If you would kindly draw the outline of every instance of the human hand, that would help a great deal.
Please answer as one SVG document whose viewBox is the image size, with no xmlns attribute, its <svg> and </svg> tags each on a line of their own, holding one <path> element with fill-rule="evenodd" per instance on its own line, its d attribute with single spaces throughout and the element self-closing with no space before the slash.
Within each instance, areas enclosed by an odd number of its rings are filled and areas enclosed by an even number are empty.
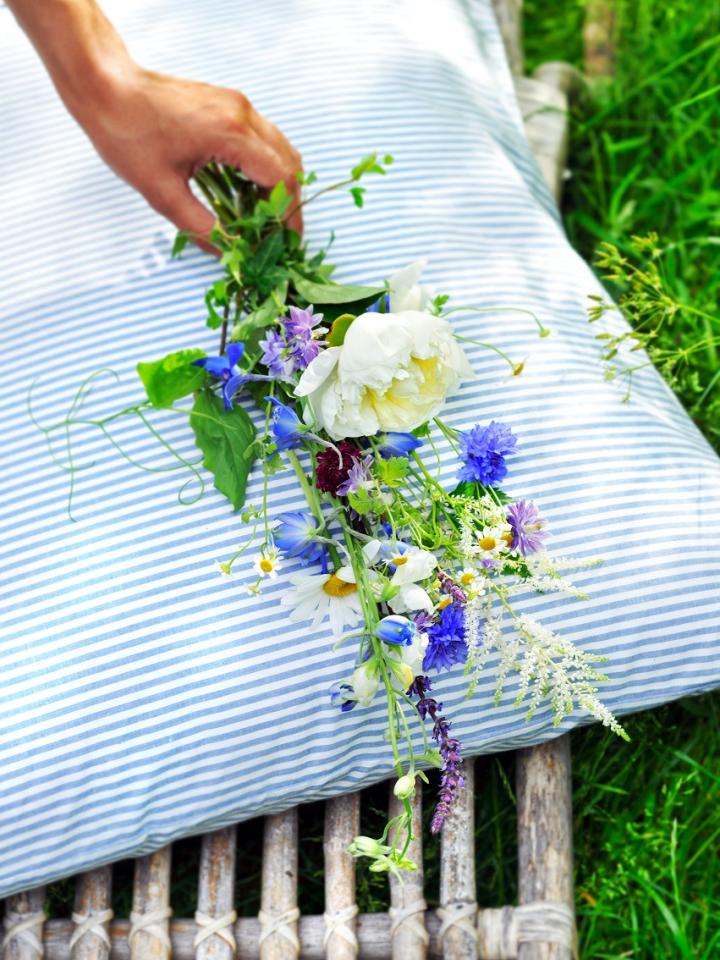
<svg viewBox="0 0 720 960">
<path fill-rule="evenodd" d="M 188 180 L 211 160 L 239 168 L 247 177 L 263 187 L 270 188 L 283 179 L 296 202 L 290 208 L 288 226 L 302 232 L 302 221 L 297 173 L 302 169 L 301 157 L 278 128 L 256 111 L 245 96 L 233 90 L 149 72 L 133 65 L 129 76 L 125 73 L 105 91 L 101 105 L 87 104 L 76 116 L 104 160 L 121 177 L 142 194 L 151 206 L 181 229 L 198 238 L 201 246 L 211 249 L 207 239 L 216 218 L 190 191 Z"/>
</svg>

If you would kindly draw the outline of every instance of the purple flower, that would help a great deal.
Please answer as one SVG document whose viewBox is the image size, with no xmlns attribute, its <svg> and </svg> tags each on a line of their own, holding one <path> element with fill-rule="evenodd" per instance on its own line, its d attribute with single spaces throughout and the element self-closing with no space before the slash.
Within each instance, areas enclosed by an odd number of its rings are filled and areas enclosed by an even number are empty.
<svg viewBox="0 0 720 960">
<path fill-rule="evenodd" d="M 464 463 L 459 475 L 460 481 L 477 482 L 487 486 L 496 486 L 505 476 L 507 472 L 505 457 L 516 451 L 517 439 L 507 425 L 493 421 L 485 428 L 478 425 L 460 434 L 461 454 Z"/>
<path fill-rule="evenodd" d="M 420 611 L 414 615 L 413 620 L 418 631 L 423 633 L 427 633 L 433 623 L 433 615 L 425 611 Z"/>
<path fill-rule="evenodd" d="M 541 550 L 548 533 L 543 530 L 545 522 L 532 502 L 526 501 L 519 501 L 511 505 L 508 509 L 507 519 L 512 531 L 513 537 L 511 545 L 513 549 L 518 549 L 523 556 Z"/>
<path fill-rule="evenodd" d="M 305 310 L 294 306 L 289 307 L 289 316 L 283 319 L 290 355 L 296 369 L 305 369 L 318 355 L 325 342 L 314 338 L 314 328 L 324 319 L 322 314 L 314 315 L 312 305 Z"/>
<path fill-rule="evenodd" d="M 464 605 L 467 601 L 467 597 L 464 591 L 443 571 L 438 571 L 438 578 L 440 582 L 442 591 L 458 603 Z"/>
<path fill-rule="evenodd" d="M 428 695 L 431 688 L 430 678 L 424 676 L 418 676 L 407 692 L 419 697 L 416 707 L 423 721 L 429 716 L 433 722 L 432 736 L 438 746 L 442 761 L 439 797 L 431 822 L 431 832 L 436 835 L 442 828 L 451 810 L 459 791 L 463 787 L 461 745 L 460 740 L 450 736 L 451 723 L 441 714 L 442 704 Z"/>
<path fill-rule="evenodd" d="M 354 691 L 352 685 L 344 682 L 338 682 L 331 691 L 330 697 L 332 706 L 338 706 L 341 712 L 349 712 L 357 706 L 357 701 L 354 697 Z"/>
<path fill-rule="evenodd" d="M 277 378 L 285 378 L 291 370 L 293 364 L 285 357 L 286 344 L 282 335 L 277 330 L 270 330 L 264 340 L 261 340 L 259 345 L 263 348 L 263 354 L 260 362 L 266 365 L 271 375 Z"/>
<path fill-rule="evenodd" d="M 369 468 L 373 458 L 371 454 L 362 459 L 355 457 L 347 475 L 347 479 L 340 484 L 336 490 L 336 495 L 342 496 L 356 492 L 360 484 L 370 479 Z"/>
<path fill-rule="evenodd" d="M 441 611 L 440 620 L 434 623 L 428 631 L 428 644 L 423 663 L 423 671 L 434 669 L 439 671 L 443 669 L 449 669 L 456 663 L 464 663 L 467 658 L 467 646 L 465 638 L 465 628 L 463 608 L 458 603 L 452 603 Z"/>
</svg>

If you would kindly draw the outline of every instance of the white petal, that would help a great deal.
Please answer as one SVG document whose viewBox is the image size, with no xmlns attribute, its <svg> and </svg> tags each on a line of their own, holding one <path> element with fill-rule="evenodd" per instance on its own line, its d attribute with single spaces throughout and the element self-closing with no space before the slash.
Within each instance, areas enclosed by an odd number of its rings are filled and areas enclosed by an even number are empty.
<svg viewBox="0 0 720 960">
<path fill-rule="evenodd" d="M 395 273 L 389 280 L 390 296 L 390 311 L 395 312 L 410 309 L 420 310 L 424 307 L 429 298 L 427 291 L 419 285 L 421 273 L 426 264 L 426 260 L 422 259 L 411 264 Z"/>
<path fill-rule="evenodd" d="M 315 391 L 324 384 L 337 365 L 341 351 L 341 347 L 329 347 L 322 351 L 308 366 L 301 376 L 298 384 L 294 392 L 297 397 L 307 396 Z"/>
</svg>

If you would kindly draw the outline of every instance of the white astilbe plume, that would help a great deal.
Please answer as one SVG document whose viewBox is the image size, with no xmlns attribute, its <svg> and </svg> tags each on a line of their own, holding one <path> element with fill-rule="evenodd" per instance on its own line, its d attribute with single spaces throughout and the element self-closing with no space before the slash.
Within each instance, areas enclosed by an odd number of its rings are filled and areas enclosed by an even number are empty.
<svg viewBox="0 0 720 960">
<path fill-rule="evenodd" d="M 488 611 L 487 600 L 481 596 L 476 596 L 468 601 L 464 608 L 464 618 L 465 634 L 468 652 L 465 672 L 470 678 L 468 692 L 468 699 L 474 692 L 481 672 L 490 653 L 493 648 L 486 640 L 486 632 L 488 619 Z"/>
<path fill-rule="evenodd" d="M 519 689 L 515 704 L 528 700 L 527 720 L 532 717 L 543 700 L 549 698 L 556 726 L 578 706 L 586 710 L 600 722 L 625 739 L 627 735 L 613 715 L 599 700 L 595 683 L 607 678 L 592 665 L 605 659 L 585 652 L 529 616 L 525 614 L 515 617 L 512 631 L 502 631 L 502 619 L 491 614 L 486 620 L 483 631 L 485 658 L 494 649 L 499 653 L 500 659 L 496 679 L 496 701 L 500 700 L 508 675 L 512 672 L 519 673 Z"/>
</svg>

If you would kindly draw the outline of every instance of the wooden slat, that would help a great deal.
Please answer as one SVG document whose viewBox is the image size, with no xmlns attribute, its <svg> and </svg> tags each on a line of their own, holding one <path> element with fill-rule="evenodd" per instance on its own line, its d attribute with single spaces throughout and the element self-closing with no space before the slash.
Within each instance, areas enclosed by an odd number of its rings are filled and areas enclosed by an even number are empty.
<svg viewBox="0 0 720 960">
<path fill-rule="evenodd" d="M 474 765 L 472 760 L 465 760 L 463 774 L 466 786 L 459 794 L 441 834 L 441 859 L 440 896 L 442 915 L 447 927 L 443 940 L 443 960 L 477 960 L 477 937 L 475 929 L 476 907 L 474 812 Z"/>
<path fill-rule="evenodd" d="M 493 5 L 505 48 L 511 71 L 516 76 L 522 75 L 523 69 L 522 5 L 522 0 L 493 0 Z"/>
<path fill-rule="evenodd" d="M 110 865 L 84 873 L 77 878 L 73 917 L 75 927 L 73 935 L 75 942 L 71 951 L 72 960 L 108 960 L 110 955 L 109 924 L 112 918 L 111 901 L 112 869 Z M 95 922 L 92 926 L 84 921 L 94 917 Z"/>
<path fill-rule="evenodd" d="M 355 900 L 356 888 L 355 859 L 348 854 L 347 849 L 353 838 L 359 833 L 360 821 L 360 794 L 352 794 L 329 800 L 325 808 L 324 854 L 325 878 L 326 957 L 330 960 L 353 960 L 358 955 L 353 942 L 356 928 L 355 913 L 357 909 Z M 330 932 L 332 925 L 339 920 L 334 932 Z"/>
<path fill-rule="evenodd" d="M 260 960 L 294 960 L 299 954 L 297 894 L 298 868 L 298 818 L 297 807 L 286 812 L 265 818 L 260 919 L 263 938 L 260 947 Z"/>
<path fill-rule="evenodd" d="M 236 847 L 236 827 L 230 827 L 203 836 L 202 841 L 199 874 L 197 922 L 200 928 L 195 952 L 196 960 L 233 960 L 236 954 L 236 946 L 233 928 L 237 918 L 234 907 Z M 210 921 L 224 922 L 215 933 L 203 938 L 203 932 L 212 929 Z"/>
<path fill-rule="evenodd" d="M 413 839 L 406 855 L 418 865 L 417 871 L 409 872 L 400 878 L 390 874 L 390 896 L 391 906 L 397 926 L 392 935 L 392 960 L 425 960 L 427 953 L 428 937 L 424 922 L 424 880 L 422 850 L 422 795 L 419 786 L 411 802 L 413 814 L 412 823 Z M 393 781 L 390 786 L 389 815 L 391 819 L 404 811 L 404 804 L 393 795 Z M 415 910 L 404 922 L 397 922 L 404 911 Z"/>
<path fill-rule="evenodd" d="M 19 893 L 6 899 L 5 905 L 4 938 L 5 947 L 3 953 L 4 960 L 36 960 L 43 955 L 36 947 L 42 944 L 42 918 L 45 895 L 45 887 L 38 887 L 31 890 Z M 23 933 L 20 925 L 28 925 Z M 14 929 L 16 935 L 11 935 Z M 31 923 L 32 918 L 36 921 Z"/>
<path fill-rule="evenodd" d="M 521 905 L 542 901 L 564 904 L 572 910 L 574 904 L 573 891 L 572 815 L 571 770 L 569 735 L 565 735 L 544 744 L 517 752 L 518 843 L 519 865 L 519 901 Z M 519 942 L 517 960 L 571 960 L 574 950 L 554 943 Z"/>
<path fill-rule="evenodd" d="M 162 849 L 135 861 L 132 916 L 137 930 L 131 937 L 130 950 L 131 960 L 168 960 L 170 952 L 164 938 L 169 937 L 171 846 Z M 150 925 L 144 929 L 137 929 L 139 924 L 143 924 L 143 916 Z"/>
<path fill-rule="evenodd" d="M 483 941 L 500 945 L 500 952 L 479 953 L 479 960 L 516 960 L 515 943 L 512 934 L 515 924 L 515 910 L 509 907 L 497 910 L 479 911 L 478 926 L 483 932 Z M 387 912 L 358 915 L 356 930 L 360 948 L 358 960 L 388 960 L 391 922 Z M 299 923 L 302 960 L 324 960 L 326 955 L 323 943 L 325 924 L 323 916 L 302 916 Z M 68 944 L 73 925 L 67 920 L 51 920 L 46 923 L 45 931 L 46 960 L 69 960 Z M 260 923 L 256 917 L 242 917 L 236 923 L 235 932 L 240 960 L 260 960 L 258 945 L 260 933 Z M 198 926 L 191 920 L 181 919 L 171 921 L 173 960 L 194 960 L 194 941 Z M 128 944 L 129 924 L 127 920 L 114 920 L 111 924 L 112 960 L 131 960 Z M 438 936 L 441 922 L 434 910 L 426 914 L 426 925 L 430 935 L 429 956 L 434 959 L 443 956 Z"/>
</svg>

